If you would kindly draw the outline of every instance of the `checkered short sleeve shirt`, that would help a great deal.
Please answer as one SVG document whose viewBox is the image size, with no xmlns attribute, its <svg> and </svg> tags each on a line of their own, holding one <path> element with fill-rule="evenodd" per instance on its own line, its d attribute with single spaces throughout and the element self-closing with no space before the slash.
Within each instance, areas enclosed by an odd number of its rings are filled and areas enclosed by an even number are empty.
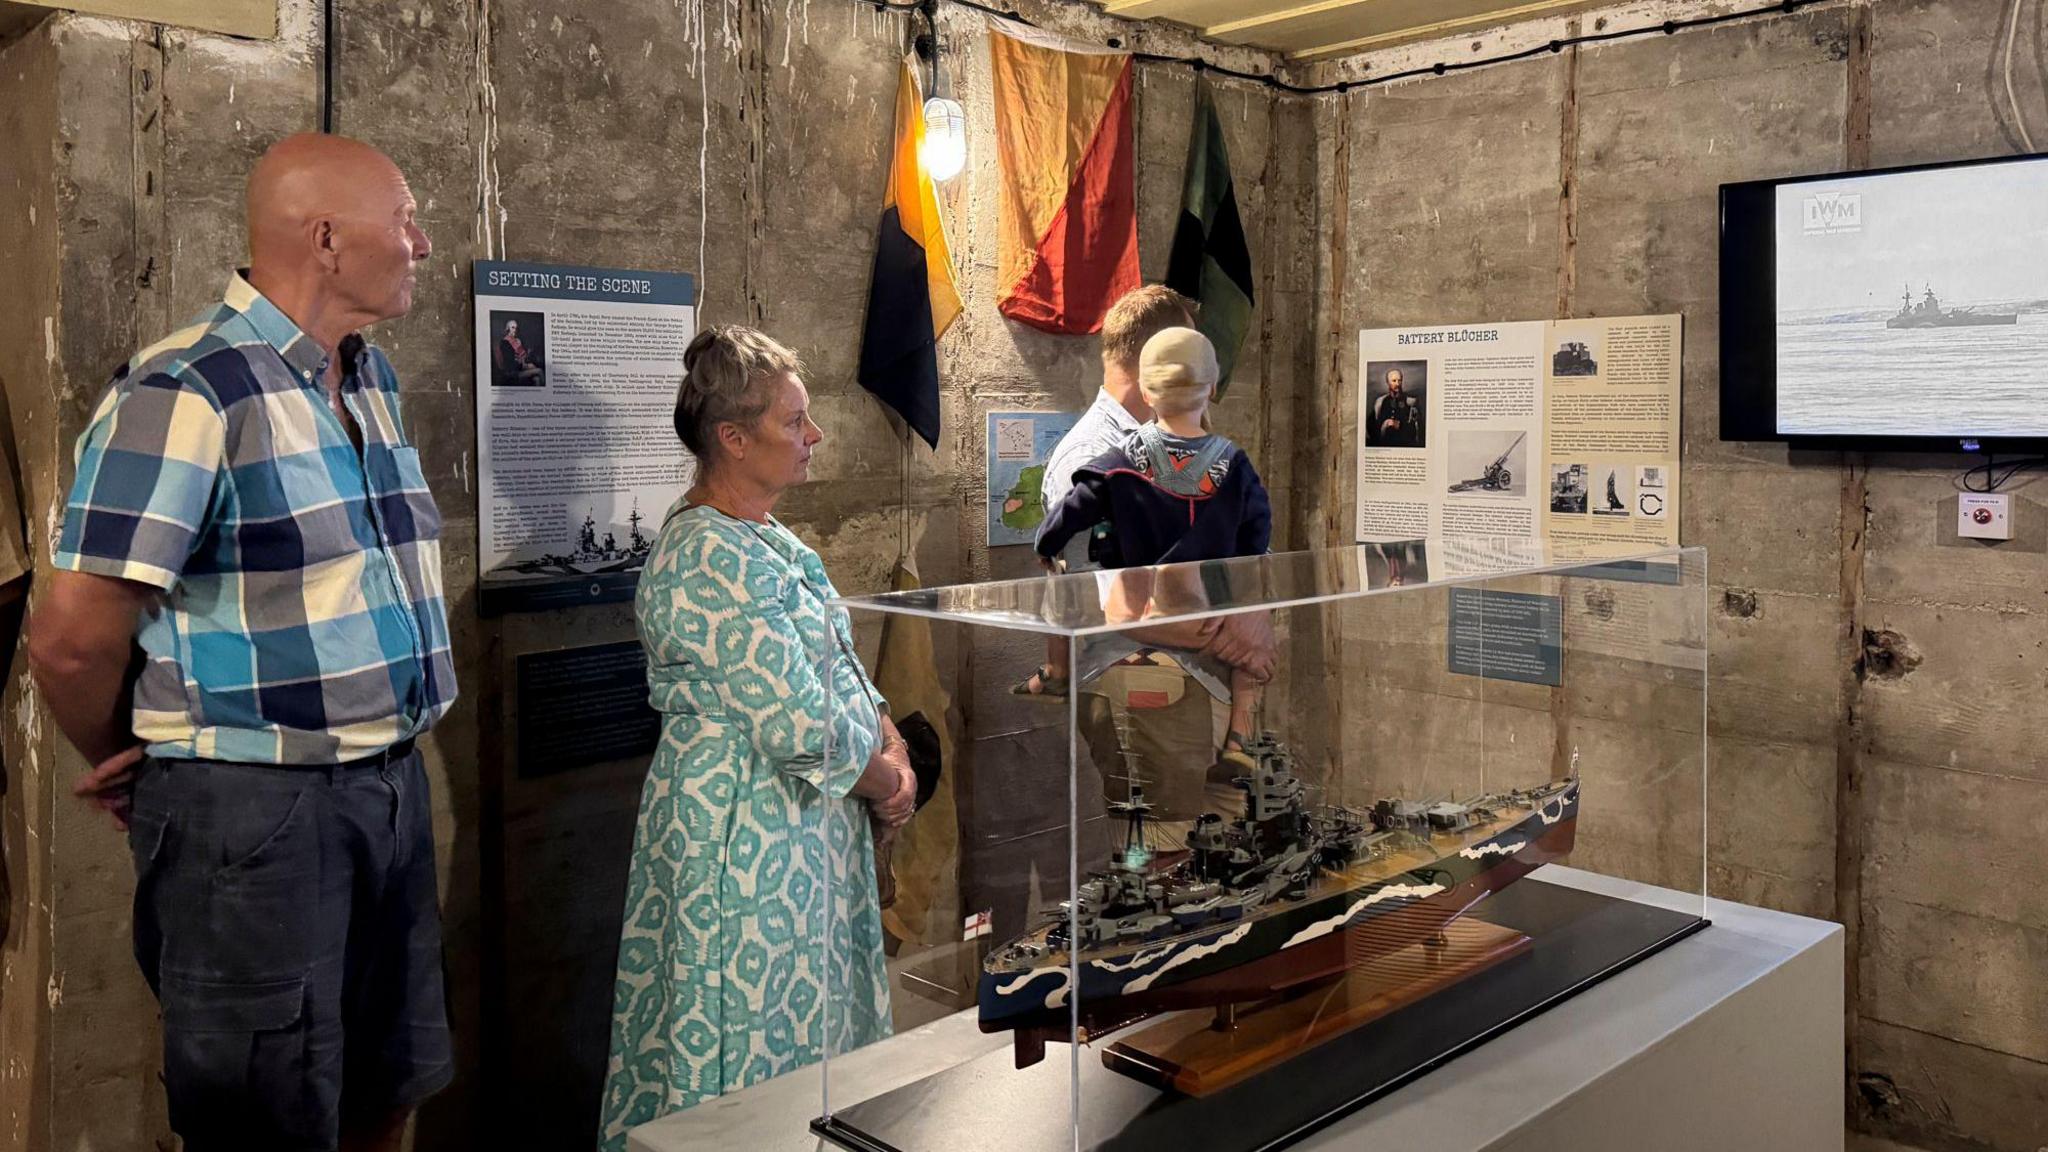
<svg viewBox="0 0 2048 1152">
<path fill-rule="evenodd" d="M 147 659 L 133 696 L 133 728 L 154 757 L 320 765 L 374 754 L 426 730 L 453 703 L 455 689 L 440 563 L 440 517 L 402 423 L 396 376 L 382 353 L 353 336 L 343 344 L 343 399 L 364 436 L 360 453 L 327 402 L 324 351 L 238 274 L 220 306 L 130 361 L 117 376 L 77 444 L 77 470 L 55 559 L 57 567 L 140 582 L 163 591 L 161 605 L 145 612 L 136 637 Z"/>
</svg>

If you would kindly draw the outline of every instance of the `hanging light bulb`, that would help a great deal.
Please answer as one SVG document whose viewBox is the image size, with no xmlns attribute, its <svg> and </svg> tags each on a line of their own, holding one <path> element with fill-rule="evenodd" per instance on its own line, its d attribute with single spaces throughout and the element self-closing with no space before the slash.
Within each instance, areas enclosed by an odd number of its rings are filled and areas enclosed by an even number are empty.
<svg viewBox="0 0 2048 1152">
<path fill-rule="evenodd" d="M 925 134 L 920 153 L 920 162 L 935 181 L 944 182 L 956 176 L 964 166 L 967 150 L 965 118 L 962 106 L 955 100 L 934 96 L 924 103 Z"/>
</svg>

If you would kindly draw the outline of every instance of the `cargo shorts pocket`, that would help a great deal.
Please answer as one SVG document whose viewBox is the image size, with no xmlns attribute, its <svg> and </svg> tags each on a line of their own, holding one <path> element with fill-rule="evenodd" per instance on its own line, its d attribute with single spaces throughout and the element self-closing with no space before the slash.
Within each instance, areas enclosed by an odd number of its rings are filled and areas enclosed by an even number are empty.
<svg viewBox="0 0 2048 1152">
<path fill-rule="evenodd" d="M 162 938 L 156 911 L 157 892 L 161 884 L 162 860 L 169 831 L 167 818 L 157 813 L 145 813 L 139 806 L 132 814 L 128 835 L 136 876 L 136 883 L 133 900 L 132 941 L 135 959 L 152 987 L 157 987 Z"/>
<path fill-rule="evenodd" d="M 309 789 L 256 792 L 219 811 L 203 859 L 212 866 L 192 905 L 179 908 L 184 934 L 173 926 L 164 968 L 189 978 L 247 987 L 302 977 L 315 958 L 319 934 L 316 913 L 321 904 L 321 847 L 316 798 Z"/>
<path fill-rule="evenodd" d="M 243 983 L 207 982 L 165 973 L 161 986 L 165 1049 L 165 1081 L 173 1128 L 193 1147 L 301 1148 L 321 1146 L 332 1109 L 321 1099 L 321 1087 L 309 1073 L 304 979 Z"/>
</svg>

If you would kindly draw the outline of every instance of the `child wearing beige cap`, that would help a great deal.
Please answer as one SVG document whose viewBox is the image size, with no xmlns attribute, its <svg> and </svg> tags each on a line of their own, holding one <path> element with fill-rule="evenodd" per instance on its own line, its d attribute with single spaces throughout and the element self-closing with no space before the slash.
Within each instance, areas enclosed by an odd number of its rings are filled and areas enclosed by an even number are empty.
<svg viewBox="0 0 2048 1152">
<path fill-rule="evenodd" d="M 1074 472 L 1074 488 L 1058 506 L 1048 510 L 1034 544 L 1042 563 L 1050 567 L 1071 538 L 1107 520 L 1109 545 L 1095 557 L 1107 568 L 1125 568 L 1263 554 L 1270 548 L 1271 500 L 1244 450 L 1205 428 L 1205 417 L 1219 374 L 1215 351 L 1208 339 L 1190 327 L 1161 330 L 1144 345 L 1140 359 L 1139 388 L 1156 417 L 1129 434 L 1122 446 Z M 1243 669 L 1231 668 L 1231 718 L 1223 758 L 1252 767 L 1242 748 L 1257 700 L 1258 683 Z M 1199 580 L 1160 581 L 1153 594 L 1153 614 L 1174 614 L 1203 606 Z"/>
</svg>

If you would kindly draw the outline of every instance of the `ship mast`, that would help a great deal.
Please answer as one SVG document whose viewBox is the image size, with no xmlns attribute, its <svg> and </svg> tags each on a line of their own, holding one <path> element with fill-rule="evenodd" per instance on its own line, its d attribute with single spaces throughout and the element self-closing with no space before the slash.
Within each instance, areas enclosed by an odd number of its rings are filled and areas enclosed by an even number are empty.
<svg viewBox="0 0 2048 1152">
<path fill-rule="evenodd" d="M 1150 860 L 1151 854 L 1145 843 L 1144 830 L 1145 814 L 1151 810 L 1151 805 L 1144 800 L 1142 790 L 1134 788 L 1128 800 L 1110 805 L 1110 812 L 1127 821 L 1124 849 L 1118 859 L 1118 865 L 1133 872 L 1141 871 Z"/>
<path fill-rule="evenodd" d="M 1127 788 L 1127 800 L 1110 805 L 1110 812 L 1128 820 L 1124 849 L 1119 862 L 1134 870 L 1141 869 L 1151 855 L 1145 844 L 1143 832 L 1144 814 L 1152 809 L 1145 800 L 1135 754 L 1131 748 L 1128 713 L 1116 713 L 1113 720 L 1120 757 L 1123 763 Z"/>
</svg>

